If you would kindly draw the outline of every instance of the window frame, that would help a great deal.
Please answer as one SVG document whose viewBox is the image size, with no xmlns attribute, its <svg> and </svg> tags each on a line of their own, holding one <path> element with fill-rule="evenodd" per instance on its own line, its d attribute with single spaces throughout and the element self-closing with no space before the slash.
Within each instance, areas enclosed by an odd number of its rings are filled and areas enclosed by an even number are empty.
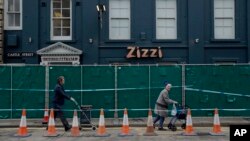
<svg viewBox="0 0 250 141">
<path fill-rule="evenodd" d="M 215 8 L 214 6 L 215 0 L 211 0 L 211 20 L 212 18 L 211 27 L 212 27 L 211 34 L 211 42 L 226 42 L 224 41 L 233 42 L 238 42 L 240 41 L 239 36 L 239 31 L 238 33 L 239 29 L 238 25 L 239 19 L 239 13 L 237 9 L 239 9 L 239 5 L 236 0 L 234 0 L 234 38 L 215 38 Z"/>
<path fill-rule="evenodd" d="M 160 40 L 158 41 L 163 40 L 170 40 L 168 41 L 174 40 L 172 41 L 178 40 L 178 12 L 179 14 L 178 9 L 178 0 L 175 0 L 175 5 L 176 3 L 175 8 L 176 11 L 175 16 L 174 20 L 175 18 L 175 22 L 176 34 L 175 32 L 176 36 L 175 38 L 157 38 L 157 18 L 158 20 L 157 15 L 157 0 L 155 0 L 154 2 L 155 4 L 154 3 L 155 12 L 154 10 L 155 14 L 155 18 L 154 23 L 155 21 L 154 25 L 155 24 L 154 28 L 155 26 L 155 40 Z M 169 17 L 165 18 L 163 19 L 174 19 L 172 18 L 167 18 Z"/>
<path fill-rule="evenodd" d="M 131 41 L 132 39 L 132 29 L 131 31 L 132 27 L 132 23 L 131 25 L 132 19 L 132 13 L 131 15 L 132 11 L 132 2 L 131 0 L 127 0 L 129 1 L 129 9 L 130 7 L 129 12 L 130 12 L 129 15 L 129 37 L 128 39 L 122 38 L 124 39 L 120 38 L 114 39 L 110 38 L 111 26 L 111 19 L 112 19 L 110 15 L 111 15 L 111 10 L 110 1 L 112 0 L 108 0 L 108 4 L 109 8 L 108 6 L 109 11 L 108 20 L 108 40 L 111 41 Z M 117 19 L 126 19 L 124 18 L 114 18 Z"/>
<path fill-rule="evenodd" d="M 4 4 L 4 10 L 5 8 L 4 13 L 4 30 L 22 30 L 23 28 L 23 0 L 19 0 L 20 5 L 19 9 L 20 17 L 20 26 L 9 26 L 9 21 L 8 23 L 9 19 L 9 14 L 8 16 L 9 12 L 8 9 L 9 5 L 9 1 L 5 1 Z M 17 15 L 17 12 L 13 12 L 14 15 L 16 13 Z"/>
<path fill-rule="evenodd" d="M 54 36 L 54 31 L 53 18 L 54 20 L 53 13 L 53 9 L 54 9 L 53 5 L 54 7 L 53 2 L 55 0 L 51 0 L 50 7 L 50 39 L 53 41 L 69 41 L 73 39 L 73 15 L 72 11 L 73 13 L 73 2 L 74 1 L 70 0 L 70 18 L 69 16 L 70 22 L 70 36 Z M 62 17 L 58 19 L 63 19 Z M 62 10 L 62 8 L 59 9 Z M 62 25 L 61 27 L 63 27 Z"/>
</svg>

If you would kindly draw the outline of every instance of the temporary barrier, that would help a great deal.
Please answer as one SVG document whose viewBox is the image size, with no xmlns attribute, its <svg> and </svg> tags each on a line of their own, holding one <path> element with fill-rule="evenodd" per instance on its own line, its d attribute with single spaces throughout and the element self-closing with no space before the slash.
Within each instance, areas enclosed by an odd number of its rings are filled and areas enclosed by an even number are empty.
<svg viewBox="0 0 250 141">
<path fill-rule="evenodd" d="M 142 135 L 147 136 L 156 136 L 159 134 L 155 133 L 154 129 L 153 120 L 152 113 L 151 109 L 149 109 L 148 114 L 148 118 L 146 132 Z"/>
<path fill-rule="evenodd" d="M 28 133 L 27 124 L 26 115 L 26 111 L 24 108 L 22 111 L 22 115 L 19 128 L 18 133 L 14 136 L 21 137 L 27 137 L 32 135 Z"/>
<path fill-rule="evenodd" d="M 49 123 L 48 124 L 47 132 L 44 133 L 44 136 L 49 137 L 55 137 L 59 135 L 57 132 L 55 125 L 54 112 L 54 111 L 52 108 L 50 111 Z"/>
<path fill-rule="evenodd" d="M 120 133 L 118 135 L 122 137 L 127 136 L 133 136 L 133 135 L 130 130 L 128 118 L 128 113 L 126 107 L 124 110 L 124 114 L 122 126 Z"/>
<path fill-rule="evenodd" d="M 93 136 L 100 137 L 107 137 L 111 135 L 112 134 L 107 133 L 105 125 L 105 121 L 104 112 L 102 108 L 100 111 L 100 115 L 98 128 L 96 134 Z"/>
<path fill-rule="evenodd" d="M 71 132 L 71 136 L 77 137 L 81 136 L 80 131 L 80 129 L 78 128 L 80 128 L 78 120 L 77 111 L 75 110 L 74 112 L 72 124 Z"/>
<path fill-rule="evenodd" d="M 182 135 L 189 136 L 194 136 L 198 134 L 194 131 L 192 122 L 191 111 L 189 108 L 188 111 L 186 119 L 186 126 L 185 130 L 182 134 Z"/>
<path fill-rule="evenodd" d="M 65 87 L 66 93 L 75 98 L 80 105 L 92 105 L 93 109 L 99 109 L 103 107 L 106 109 L 116 109 L 105 113 L 107 118 L 117 117 L 122 118 L 124 112 L 116 110 L 126 107 L 129 109 L 143 109 L 154 108 L 155 102 L 164 86 L 162 82 L 167 81 L 173 85 L 172 89 L 169 93 L 170 98 L 188 106 L 192 109 L 212 109 L 217 106 L 220 109 L 237 109 L 234 111 L 228 111 L 224 110 L 220 111 L 220 116 L 250 116 L 250 111 L 239 111 L 238 109 L 250 109 L 248 102 L 250 97 L 249 92 L 248 81 L 250 78 L 250 65 L 164 65 L 131 65 L 121 66 L 117 65 L 95 66 L 47 66 L 25 65 L 21 66 L 13 65 L 0 65 L 0 91 L 1 97 L 0 104 L 0 118 L 19 118 L 19 112 L 11 109 L 44 109 L 51 106 L 52 99 L 54 94 L 53 90 L 56 84 L 57 77 L 62 75 L 65 76 Z M 213 116 L 213 110 L 199 110 L 193 111 L 192 116 Z M 35 110 L 28 114 L 29 118 L 40 118 L 44 116 L 44 110 Z M 141 117 L 145 117 L 144 111 L 131 111 L 130 113 L 130 118 Z M 74 103 L 66 100 L 64 108 L 68 109 L 76 109 Z M 91 111 L 92 117 L 96 119 L 99 115 L 99 111 Z M 72 112 L 65 112 L 66 117 L 72 117 Z M 219 98 L 221 102 L 214 102 Z M 3 109 L 10 109 L 9 111 Z"/>
</svg>

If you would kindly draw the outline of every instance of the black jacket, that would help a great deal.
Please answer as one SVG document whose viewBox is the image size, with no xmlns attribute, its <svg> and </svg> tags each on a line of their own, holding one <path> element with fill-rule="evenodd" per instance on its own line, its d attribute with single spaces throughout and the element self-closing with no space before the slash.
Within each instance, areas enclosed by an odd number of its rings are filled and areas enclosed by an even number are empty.
<svg viewBox="0 0 250 141">
<path fill-rule="evenodd" d="M 54 95 L 55 93 L 53 100 L 53 104 L 56 105 L 60 106 L 64 105 L 64 99 L 66 99 L 70 100 L 71 97 L 66 94 L 64 89 L 62 85 L 58 84 L 57 84 L 54 89 Z"/>
</svg>

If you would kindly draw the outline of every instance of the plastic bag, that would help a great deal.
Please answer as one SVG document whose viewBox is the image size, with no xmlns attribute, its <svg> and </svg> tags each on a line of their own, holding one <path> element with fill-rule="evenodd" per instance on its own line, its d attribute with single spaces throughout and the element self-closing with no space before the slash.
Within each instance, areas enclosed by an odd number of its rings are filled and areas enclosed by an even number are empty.
<svg viewBox="0 0 250 141">
<path fill-rule="evenodd" d="M 174 103 L 171 111 L 171 115 L 174 116 L 178 113 L 177 112 L 176 105 Z"/>
</svg>

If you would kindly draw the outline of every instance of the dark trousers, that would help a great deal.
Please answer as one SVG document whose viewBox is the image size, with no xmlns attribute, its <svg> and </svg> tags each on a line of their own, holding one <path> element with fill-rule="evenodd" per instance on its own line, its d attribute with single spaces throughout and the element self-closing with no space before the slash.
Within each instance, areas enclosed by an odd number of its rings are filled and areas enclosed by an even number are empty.
<svg viewBox="0 0 250 141">
<path fill-rule="evenodd" d="M 55 120 L 56 118 L 60 118 L 61 121 L 65 129 L 66 130 L 70 128 L 70 126 L 64 115 L 63 110 L 62 112 L 61 106 L 54 104 L 53 107 L 55 110 L 54 114 L 55 118 L 54 116 Z"/>
<path fill-rule="evenodd" d="M 158 114 L 154 120 L 154 124 L 156 124 L 160 119 L 159 128 L 163 128 L 163 124 L 165 119 L 166 118 L 159 115 Z"/>
</svg>

